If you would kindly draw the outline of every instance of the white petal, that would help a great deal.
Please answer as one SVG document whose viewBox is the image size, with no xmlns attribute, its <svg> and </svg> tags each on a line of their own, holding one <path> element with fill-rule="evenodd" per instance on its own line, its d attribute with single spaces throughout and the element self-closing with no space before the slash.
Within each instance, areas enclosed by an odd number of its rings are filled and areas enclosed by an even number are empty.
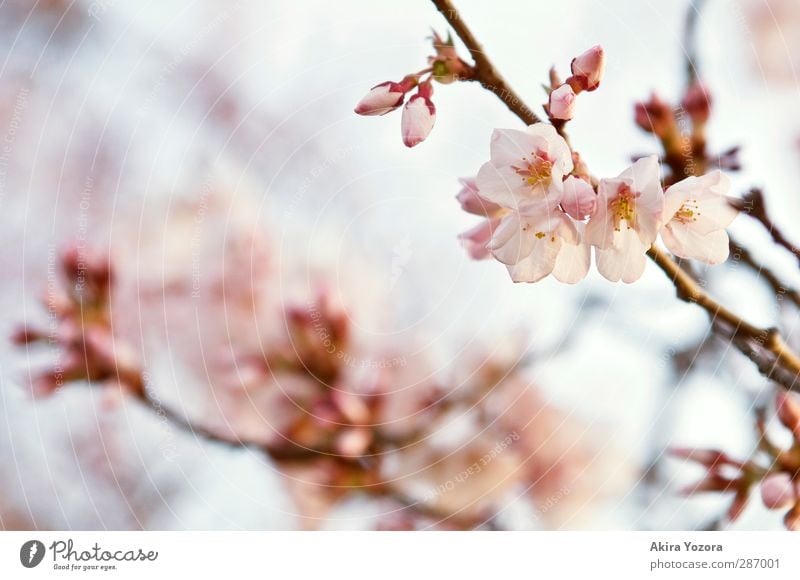
<svg viewBox="0 0 800 580">
<path fill-rule="evenodd" d="M 561 247 L 553 271 L 554 277 L 561 282 L 570 284 L 574 284 L 585 278 L 589 270 L 591 259 L 591 245 L 584 243 L 573 244 L 565 243 Z"/>
<path fill-rule="evenodd" d="M 669 187 L 665 193 L 665 200 L 663 216 L 664 222 L 667 223 L 680 209 L 685 202 L 690 196 L 692 192 L 692 185 L 690 181 L 697 178 L 689 177 Z"/>
<path fill-rule="evenodd" d="M 492 134 L 490 148 L 492 163 L 498 167 L 516 165 L 521 165 L 523 158 L 528 158 L 536 151 L 540 149 L 546 151 L 548 147 L 548 141 L 542 136 L 532 134 L 526 131 L 507 129 L 495 129 Z"/>
<path fill-rule="evenodd" d="M 529 256 L 514 265 L 509 265 L 508 269 L 512 279 L 515 282 L 536 282 L 547 276 L 552 272 L 561 249 L 563 245 L 563 241 L 559 236 L 553 235 L 548 235 L 541 239 L 533 238 L 535 242 Z"/>
<path fill-rule="evenodd" d="M 497 260 L 505 264 L 515 264 L 527 257 L 531 252 L 536 239 L 535 234 L 529 223 L 520 220 L 519 215 L 511 214 L 502 219 L 495 231 L 491 240 L 486 246 Z"/>
<path fill-rule="evenodd" d="M 520 203 L 531 196 L 531 187 L 521 179 L 510 166 L 497 167 L 489 161 L 480 167 L 476 180 L 481 197 L 500 206 L 516 211 L 520 210 Z M 544 189 L 541 194 L 544 195 Z"/>
<path fill-rule="evenodd" d="M 621 280 L 626 283 L 630 283 L 639 279 L 644 271 L 646 263 L 645 251 L 649 248 L 639 238 L 634 229 L 624 229 L 619 232 L 615 232 L 613 244 L 609 249 L 596 249 L 596 262 L 598 270 L 604 277 L 613 282 Z"/>
<path fill-rule="evenodd" d="M 728 197 L 712 195 L 714 196 L 702 197 L 698 199 L 698 211 L 696 216 L 697 220 L 693 223 L 698 232 L 707 234 L 719 229 L 725 229 L 736 218 L 739 212 L 735 208 L 730 205 L 730 200 Z"/>
<path fill-rule="evenodd" d="M 653 155 L 638 160 L 628 169 L 618 177 L 631 179 L 631 189 L 641 194 L 637 199 L 637 211 L 652 214 L 659 214 L 663 211 L 664 195 L 660 180 L 660 169 L 657 156 Z"/>
<path fill-rule="evenodd" d="M 526 132 L 531 135 L 545 140 L 547 144 L 546 150 L 551 159 L 553 160 L 554 166 L 558 168 L 562 176 L 571 172 L 573 168 L 571 149 L 564 139 L 559 135 L 553 126 L 547 123 L 537 123 L 527 127 Z"/>
<path fill-rule="evenodd" d="M 612 220 L 612 216 L 607 212 L 607 203 L 600 203 L 586 226 L 584 235 L 586 243 L 590 244 L 602 249 L 611 247 L 613 243 L 614 229 L 614 224 Z"/>
<path fill-rule="evenodd" d="M 640 211 L 637 204 L 636 230 L 642 243 L 648 247 L 655 241 L 662 223 L 660 211 L 656 213 L 651 213 Z"/>
<path fill-rule="evenodd" d="M 662 238 L 666 246 L 673 254 L 682 258 L 699 260 L 711 264 L 718 264 L 724 262 L 729 254 L 729 237 L 723 228 L 704 235 L 691 225 L 673 221 L 662 230 Z"/>
</svg>

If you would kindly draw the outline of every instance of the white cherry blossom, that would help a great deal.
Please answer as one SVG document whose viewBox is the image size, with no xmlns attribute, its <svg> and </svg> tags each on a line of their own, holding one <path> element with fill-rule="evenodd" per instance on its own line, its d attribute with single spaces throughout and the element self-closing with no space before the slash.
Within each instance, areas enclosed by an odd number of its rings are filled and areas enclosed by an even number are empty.
<svg viewBox="0 0 800 580">
<path fill-rule="evenodd" d="M 658 160 L 655 155 L 638 160 L 616 178 L 601 180 L 598 190 L 597 207 L 586 228 L 586 241 L 596 247 L 596 257 L 597 267 L 601 274 L 609 280 L 630 283 L 639 279 L 644 271 L 646 260 L 645 253 L 656 239 L 664 206 L 664 196 L 660 181 Z"/>
<path fill-rule="evenodd" d="M 661 231 L 662 239 L 669 250 L 678 257 L 695 259 L 711 264 L 717 264 L 725 261 L 729 253 L 729 238 L 725 230 L 739 212 L 730 205 L 727 195 L 730 189 L 730 179 L 719 170 L 700 177 L 688 177 L 667 189 L 665 196 L 664 219 L 665 223 Z"/>
</svg>

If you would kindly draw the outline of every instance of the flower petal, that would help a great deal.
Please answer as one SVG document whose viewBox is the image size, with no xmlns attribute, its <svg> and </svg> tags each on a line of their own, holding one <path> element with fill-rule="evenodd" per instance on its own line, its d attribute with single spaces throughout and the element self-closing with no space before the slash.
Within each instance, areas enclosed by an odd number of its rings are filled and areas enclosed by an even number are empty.
<svg viewBox="0 0 800 580">
<path fill-rule="evenodd" d="M 662 238 L 666 246 L 673 254 L 682 258 L 699 260 L 709 264 L 718 264 L 724 262 L 729 256 L 729 237 L 723 228 L 704 235 L 695 228 L 688 224 L 683 224 L 673 220 L 664 227 L 661 232 Z"/>
<path fill-rule="evenodd" d="M 591 261 L 591 246 L 585 243 L 571 244 L 565 242 L 561 247 L 552 273 L 556 279 L 563 283 L 574 284 L 582 280 L 587 275 Z"/>
<path fill-rule="evenodd" d="M 531 252 L 526 258 L 513 265 L 507 266 L 513 282 L 537 282 L 550 274 L 553 270 L 564 241 L 557 235 L 549 234 L 540 239 L 531 236 L 534 242 Z"/>
<path fill-rule="evenodd" d="M 598 270 L 609 281 L 616 282 L 620 280 L 626 283 L 631 283 L 639 279 L 644 271 L 646 263 L 645 253 L 649 247 L 642 243 L 634 229 L 624 229 L 614 233 L 614 244 L 608 249 L 596 249 L 596 262 Z"/>
<path fill-rule="evenodd" d="M 528 157 L 537 150 L 548 151 L 548 143 L 544 136 L 520 130 L 508 129 L 495 129 L 492 134 L 490 146 L 491 162 L 498 167 L 519 165 L 524 157 Z"/>
<path fill-rule="evenodd" d="M 491 240 L 486 246 L 497 260 L 508 265 L 516 264 L 530 254 L 536 241 L 535 232 L 531 230 L 531 225 L 525 222 L 516 214 L 510 214 L 502 219 L 495 231 Z"/>
<path fill-rule="evenodd" d="M 401 127 L 403 142 L 408 147 L 413 147 L 425 140 L 434 126 L 435 120 L 435 108 L 430 100 L 425 97 L 418 95 L 414 95 L 404 107 L 401 122 Z"/>
</svg>

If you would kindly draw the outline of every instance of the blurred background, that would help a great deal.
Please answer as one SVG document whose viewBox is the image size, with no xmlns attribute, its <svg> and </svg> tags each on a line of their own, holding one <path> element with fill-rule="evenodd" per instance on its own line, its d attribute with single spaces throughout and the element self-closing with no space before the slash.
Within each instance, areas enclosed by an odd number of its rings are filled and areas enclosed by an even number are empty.
<svg viewBox="0 0 800 580">
<path fill-rule="evenodd" d="M 117 357 L 123 345 L 143 371 L 149 395 L 215 435 L 195 434 L 101 381 L 77 381 L 45 397 L 35 396 L 36 374 L 60 353 L 4 343 L 0 351 L 0 528 L 11 529 L 399 529 L 443 526 L 524 529 L 696 529 L 721 516 L 730 501 L 723 497 L 681 497 L 676 491 L 703 474 L 697 467 L 663 457 L 667 446 L 719 447 L 745 457 L 754 446 L 753 408 L 771 396 L 772 387 L 736 349 L 710 341 L 706 313 L 675 298 L 674 289 L 653 265 L 636 285 L 610 284 L 594 272 L 582 284 L 513 285 L 502 264 L 470 261 L 456 236 L 477 222 L 457 204 L 458 178 L 472 176 L 488 157 L 491 129 L 520 124 L 493 95 L 470 83 L 436 87 L 437 124 L 427 141 L 409 150 L 401 142 L 399 113 L 371 119 L 353 114 L 353 107 L 370 87 L 420 69 L 431 52 L 431 28 L 446 33 L 443 17 L 428 2 L 342 2 L 39 0 L 0 3 L 0 226 L 2 271 L 0 335 L 10 337 L 21 324 L 58 325 L 40 301 L 56 296 L 64 248 L 78 248 L 110 260 L 114 273 L 110 320 Z M 460 0 L 459 9 L 507 80 L 533 105 L 546 101 L 541 86 L 553 64 L 565 75 L 571 58 L 597 43 L 605 48 L 609 64 L 602 87 L 581 100 L 569 135 L 596 175 L 618 175 L 636 154 L 659 153 L 657 140 L 635 126 L 632 106 L 654 91 L 672 103 L 680 100 L 685 81 L 684 27 L 690 1 L 573 0 L 546 5 Z M 742 171 L 732 175 L 736 194 L 762 186 L 773 217 L 791 238 L 800 217 L 800 115 L 800 6 L 793 0 L 707 0 L 697 20 L 697 66 L 715 101 L 707 136 L 715 152 L 741 145 Z M 277 372 L 268 353 L 289 346 L 297 354 L 298 324 L 327 350 L 315 320 L 347 325 L 347 349 L 336 379 L 359 396 L 384 393 L 372 418 L 414 440 L 387 453 L 379 477 L 395 485 L 388 494 L 352 493 L 374 484 L 369 466 L 346 467 L 297 465 L 223 439 L 269 444 L 274 433 L 298 437 L 297 422 L 308 416 L 296 374 Z M 755 324 L 779 327 L 798 348 L 796 311 L 774 303 L 770 288 L 732 260 L 703 273 L 711 292 Z M 739 217 L 730 231 L 790 285 L 800 285 L 794 257 L 775 249 L 759 225 Z M 779 529 L 781 516 L 752 501 L 733 528 Z M 379 437 L 354 428 L 331 436 L 338 454 L 377 445 Z M 460 406 L 441 408 L 442 397 L 475 390 Z M 471 451 L 477 443 L 495 451 L 510 436 L 515 453 Z M 421 440 L 411 436 L 410 419 L 430 429 Z M 478 473 L 462 474 L 488 456 Z"/>
</svg>

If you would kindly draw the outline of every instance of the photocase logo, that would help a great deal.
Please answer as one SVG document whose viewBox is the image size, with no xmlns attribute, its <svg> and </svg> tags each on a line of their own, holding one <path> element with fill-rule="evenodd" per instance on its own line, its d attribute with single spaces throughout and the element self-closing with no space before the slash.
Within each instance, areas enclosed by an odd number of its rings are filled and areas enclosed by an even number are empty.
<svg viewBox="0 0 800 580">
<path fill-rule="evenodd" d="M 27 568 L 33 568 L 40 564 L 45 555 L 45 547 L 43 543 L 37 540 L 30 540 L 23 544 L 20 550 L 20 560 L 22 565 Z"/>
</svg>

